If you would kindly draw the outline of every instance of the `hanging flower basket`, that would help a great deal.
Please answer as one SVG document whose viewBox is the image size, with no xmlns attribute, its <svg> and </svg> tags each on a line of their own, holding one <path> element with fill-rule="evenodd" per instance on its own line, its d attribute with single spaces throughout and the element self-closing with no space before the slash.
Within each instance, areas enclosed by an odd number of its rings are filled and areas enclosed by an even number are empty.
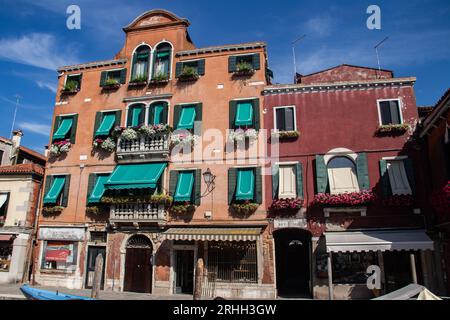
<svg viewBox="0 0 450 320">
<path fill-rule="evenodd" d="M 296 199 L 274 199 L 271 204 L 270 209 L 272 211 L 277 211 L 290 212 L 299 210 L 302 206 L 304 202 L 303 199 L 299 198 L 294 198 Z"/>
<path fill-rule="evenodd" d="M 64 207 L 62 206 L 44 206 L 42 209 L 42 214 L 45 215 L 56 215 L 61 214 L 61 213 L 64 209 Z"/>
<path fill-rule="evenodd" d="M 372 191 L 363 191 L 359 192 L 355 192 L 339 194 L 335 194 L 321 193 L 315 195 L 312 203 L 316 205 L 337 206 L 357 206 L 372 203 L 376 200 L 376 197 Z"/>
<path fill-rule="evenodd" d="M 398 124 L 392 125 L 394 124 L 391 124 L 387 125 L 382 125 L 378 127 L 376 131 L 376 135 L 401 135 L 408 131 L 410 127 L 408 124 Z"/>
<path fill-rule="evenodd" d="M 189 202 L 186 202 L 181 204 L 179 203 L 172 205 L 169 209 L 170 214 L 178 216 L 189 215 L 193 214 L 195 210 L 195 205 L 190 204 Z"/>
<path fill-rule="evenodd" d="M 252 128 L 248 128 L 250 129 L 238 129 L 230 131 L 229 135 L 228 137 L 229 141 L 236 142 L 240 142 L 245 141 L 247 138 L 249 142 L 253 142 L 258 139 L 258 131 Z"/>
<path fill-rule="evenodd" d="M 414 201 L 414 199 L 412 195 L 393 195 L 391 196 L 383 199 L 382 202 L 384 206 L 393 207 L 409 207 L 413 205 Z"/>
<path fill-rule="evenodd" d="M 99 138 L 95 138 L 93 142 L 93 148 L 95 149 L 99 149 L 108 152 L 112 152 L 115 150 L 116 146 L 116 144 L 113 138 L 109 137 L 105 139 Z"/>
<path fill-rule="evenodd" d="M 446 215 L 450 215 L 450 181 L 448 181 L 446 185 L 440 190 L 435 192 L 431 195 L 431 203 L 433 207 L 436 212 L 437 213 L 444 216 Z"/>
<path fill-rule="evenodd" d="M 272 137 L 273 137 L 277 138 L 281 140 L 286 139 L 296 139 L 299 137 L 300 133 L 297 131 L 277 131 L 272 133 Z"/>
<path fill-rule="evenodd" d="M 245 201 L 244 203 L 235 203 L 231 204 L 231 207 L 232 211 L 240 215 L 245 215 L 245 216 L 253 214 L 257 209 L 259 206 L 259 204 L 257 203 L 253 203 L 249 201 Z"/>
<path fill-rule="evenodd" d="M 60 156 L 60 155 L 68 152 L 71 146 L 71 144 L 70 140 L 62 140 L 64 141 L 59 141 L 53 142 L 49 148 L 49 153 L 50 157 L 56 157 Z"/>
<path fill-rule="evenodd" d="M 171 137 L 170 142 L 171 140 L 171 145 L 174 146 L 180 145 L 184 147 L 185 146 L 192 146 L 196 145 L 200 137 L 191 133 L 180 133 L 178 134 L 172 134 Z"/>
</svg>

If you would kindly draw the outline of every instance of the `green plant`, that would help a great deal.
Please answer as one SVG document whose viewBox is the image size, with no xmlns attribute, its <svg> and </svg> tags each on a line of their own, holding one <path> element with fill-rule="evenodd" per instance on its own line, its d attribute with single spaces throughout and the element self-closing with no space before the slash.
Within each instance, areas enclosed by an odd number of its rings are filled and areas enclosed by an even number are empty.
<svg viewBox="0 0 450 320">
<path fill-rule="evenodd" d="M 376 133 L 377 135 L 390 134 L 402 134 L 406 132 L 410 127 L 408 124 L 390 124 L 386 125 L 381 125 L 377 128 Z"/>
<path fill-rule="evenodd" d="M 98 215 L 100 212 L 100 208 L 97 206 L 87 206 L 86 209 L 86 214 L 91 215 Z"/>
<path fill-rule="evenodd" d="M 254 70 L 252 64 L 251 64 L 247 62 L 241 61 L 236 66 L 236 68 L 237 72 L 242 73 L 252 73 Z"/>
<path fill-rule="evenodd" d="M 141 75 L 143 76 L 137 76 L 133 77 L 133 79 L 129 82 L 132 83 L 142 83 L 147 81 L 147 76 L 145 75 Z"/>
<path fill-rule="evenodd" d="M 195 205 L 189 204 L 174 204 L 176 205 L 172 205 L 169 209 L 169 212 L 173 215 L 177 215 L 181 216 L 182 215 L 186 215 L 193 214 L 195 210 Z"/>
<path fill-rule="evenodd" d="M 274 137 L 278 137 L 280 139 L 295 139 L 299 137 L 300 133 L 297 131 L 276 131 L 278 132 L 274 132 L 273 135 Z"/>
<path fill-rule="evenodd" d="M 105 83 L 106 86 L 114 86 L 119 84 L 119 81 L 116 79 L 110 78 L 112 79 L 107 79 Z"/>
<path fill-rule="evenodd" d="M 174 198 L 166 194 L 155 194 L 157 195 L 152 195 L 150 199 L 152 204 L 153 203 L 160 205 L 168 206 L 172 205 L 173 199 Z"/>
<path fill-rule="evenodd" d="M 44 206 L 42 209 L 42 213 L 43 215 L 47 215 L 60 214 L 64 209 L 64 207 L 62 206 Z"/>
<path fill-rule="evenodd" d="M 196 69 L 192 67 L 188 66 L 184 66 L 183 70 L 182 71 L 179 75 L 179 78 L 182 79 L 196 79 L 200 76 L 199 75 Z"/>
<path fill-rule="evenodd" d="M 152 81 L 158 82 L 161 81 L 165 81 L 169 79 L 169 75 L 165 73 L 158 73 L 153 76 Z"/>
<path fill-rule="evenodd" d="M 73 80 L 68 80 L 70 81 L 67 81 L 65 85 L 63 90 L 66 91 L 70 92 L 75 91 L 78 89 L 78 82 Z"/>
<path fill-rule="evenodd" d="M 248 215 L 252 214 L 256 211 L 259 206 L 259 204 L 258 203 L 246 202 L 244 203 L 235 203 L 231 204 L 231 208 L 235 213 L 243 215 Z"/>
<path fill-rule="evenodd" d="M 101 198 L 101 203 L 110 204 L 117 204 L 138 203 L 150 203 L 160 205 L 170 206 L 173 200 L 171 196 L 164 194 L 157 194 L 153 195 L 129 196 L 105 196 Z"/>
</svg>

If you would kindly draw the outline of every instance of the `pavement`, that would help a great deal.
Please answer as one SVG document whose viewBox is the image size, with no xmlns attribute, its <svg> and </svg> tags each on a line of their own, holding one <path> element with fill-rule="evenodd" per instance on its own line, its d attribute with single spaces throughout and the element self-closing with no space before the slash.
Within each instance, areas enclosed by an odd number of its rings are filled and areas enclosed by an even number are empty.
<svg viewBox="0 0 450 320">
<path fill-rule="evenodd" d="M 191 300 L 193 299 L 192 295 L 181 294 L 171 295 L 156 295 L 144 293 L 121 292 L 105 291 L 100 291 L 99 296 L 99 300 Z M 21 284 L 0 284 L 0 300 L 25 300 L 25 298 L 21 292 L 20 289 Z M 64 287 L 57 287 L 35 286 L 35 288 L 54 291 L 58 291 L 62 293 L 84 296 L 90 296 L 92 290 L 84 289 L 68 289 Z"/>
</svg>

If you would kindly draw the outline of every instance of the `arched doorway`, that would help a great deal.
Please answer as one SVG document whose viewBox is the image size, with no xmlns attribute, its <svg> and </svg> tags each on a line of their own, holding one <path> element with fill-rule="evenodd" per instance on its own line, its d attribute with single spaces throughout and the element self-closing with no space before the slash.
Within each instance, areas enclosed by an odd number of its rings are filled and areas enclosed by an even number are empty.
<svg viewBox="0 0 450 320">
<path fill-rule="evenodd" d="M 311 297 L 311 233 L 307 230 L 291 228 L 293 229 L 282 229 L 274 231 L 275 248 L 277 289 L 279 296 L 302 297 Z"/>
<path fill-rule="evenodd" d="M 140 292 L 145 293 L 151 293 L 152 283 L 152 244 L 149 238 L 143 235 L 135 235 L 130 237 L 127 243 L 126 249 L 125 268 L 124 291 Z"/>
</svg>

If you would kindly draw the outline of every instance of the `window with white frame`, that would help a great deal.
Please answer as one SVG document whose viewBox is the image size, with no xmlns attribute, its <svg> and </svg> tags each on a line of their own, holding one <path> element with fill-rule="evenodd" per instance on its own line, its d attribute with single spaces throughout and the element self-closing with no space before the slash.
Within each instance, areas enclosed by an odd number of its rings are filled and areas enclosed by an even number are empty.
<svg viewBox="0 0 450 320">
<path fill-rule="evenodd" d="M 279 165 L 279 182 L 278 199 L 291 199 L 297 197 L 296 186 L 296 169 L 295 165 L 291 164 L 284 165 Z"/>
<path fill-rule="evenodd" d="M 41 269 L 58 270 L 75 271 L 77 264 L 77 249 L 78 243 L 73 241 L 45 241 L 43 250 L 42 261 Z"/>
<path fill-rule="evenodd" d="M 393 195 L 397 195 L 412 194 L 412 192 L 405 169 L 403 160 L 387 160 L 387 169 L 391 187 L 392 193 Z"/>
<path fill-rule="evenodd" d="M 7 212 L 8 206 L 9 193 L 5 193 L 7 192 L 3 193 L 0 193 L 0 227 L 2 227 L 6 219 Z"/>
<path fill-rule="evenodd" d="M 358 183 L 357 176 L 356 166 L 354 161 L 348 157 L 344 156 L 339 156 L 331 158 L 327 165 L 327 169 L 331 194 L 339 194 L 349 192 L 359 192 L 359 187 Z"/>
<path fill-rule="evenodd" d="M 391 125 L 402 124 L 402 118 L 400 104 L 400 99 L 393 99 L 391 100 L 382 100 L 378 101 L 379 117 L 380 125 Z"/>
<path fill-rule="evenodd" d="M 275 110 L 275 130 L 278 131 L 296 131 L 296 123 L 295 108 L 292 106 L 288 106 L 286 107 L 276 107 Z"/>
</svg>

